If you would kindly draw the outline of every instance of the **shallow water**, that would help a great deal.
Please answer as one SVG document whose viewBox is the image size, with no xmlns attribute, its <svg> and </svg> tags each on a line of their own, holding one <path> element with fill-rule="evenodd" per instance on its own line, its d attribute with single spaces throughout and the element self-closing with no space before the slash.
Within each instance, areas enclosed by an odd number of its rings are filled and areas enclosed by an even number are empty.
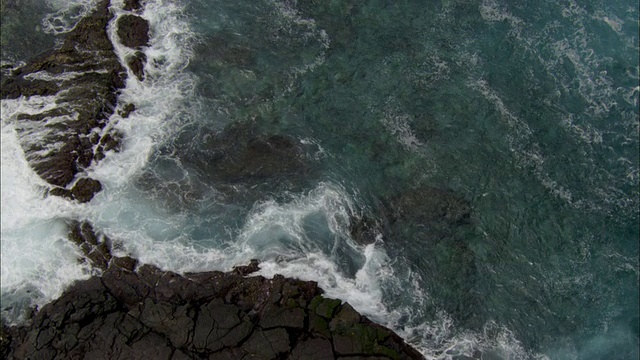
<svg viewBox="0 0 640 360">
<path fill-rule="evenodd" d="M 117 242 L 119 251 L 176 272 L 226 269 L 258 257 L 266 277 L 277 273 L 318 281 L 330 296 L 349 301 L 357 310 L 397 331 L 428 358 L 447 358 L 480 350 L 498 358 L 601 359 L 638 358 L 638 4 L 627 1 L 596 2 L 550 1 L 533 4 L 499 1 L 316 2 L 312 1 L 148 1 L 143 16 L 152 23 L 145 81 L 130 77 L 120 103 L 133 102 L 138 109 L 127 119 L 111 118 L 125 135 L 124 148 L 87 171 L 105 186 L 90 204 L 79 205 L 44 196 L 45 183 L 29 170 L 14 132 L 16 109 L 52 104 L 53 99 L 2 100 L 2 301 L 5 315 L 17 320 L 21 303 L 43 304 L 59 295 L 70 281 L 89 276 L 90 270 L 76 263 L 77 252 L 65 240 L 65 219 L 86 218 Z M 222 131 L 232 123 L 247 137 L 281 135 L 291 137 L 303 153 L 304 170 L 263 179 L 224 180 L 210 164 Z M 473 211 L 467 225 L 427 226 L 418 212 L 386 225 L 371 245 L 358 244 L 349 231 L 354 214 L 384 220 L 384 208 L 392 199 L 429 188 L 447 190 L 466 200 Z M 90 2 L 49 3 L 28 15 L 44 24 L 33 33 L 45 44 L 54 44 L 55 34 L 69 28 Z M 10 39 L 34 24 L 8 25 L 3 7 L 3 62 L 14 63 L 37 53 Z M 122 14 L 122 5 L 114 1 L 113 13 Z M 27 6 L 14 10 L 26 17 Z M 121 58 L 128 51 L 117 45 Z"/>
</svg>

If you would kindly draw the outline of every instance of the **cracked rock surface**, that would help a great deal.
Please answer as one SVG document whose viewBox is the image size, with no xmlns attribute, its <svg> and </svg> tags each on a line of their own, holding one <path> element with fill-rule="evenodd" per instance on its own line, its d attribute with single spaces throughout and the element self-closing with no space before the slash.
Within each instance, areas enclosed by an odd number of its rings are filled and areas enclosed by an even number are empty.
<svg viewBox="0 0 640 360">
<path fill-rule="evenodd" d="M 46 305 L 23 326 L 3 327 L 1 346 L 3 358 L 10 359 L 338 359 L 423 359 L 421 355 L 392 331 L 374 323 L 358 313 L 347 303 L 324 297 L 316 282 L 292 279 L 277 275 L 270 280 L 261 276 L 246 276 L 260 269 L 257 260 L 228 272 L 210 272 L 177 274 L 149 265 L 141 265 L 133 258 L 112 256 L 110 248 L 111 240 L 96 233 L 88 222 L 71 222 L 70 237 L 84 254 L 84 259 L 103 274 L 74 283 L 60 298 Z"/>
</svg>

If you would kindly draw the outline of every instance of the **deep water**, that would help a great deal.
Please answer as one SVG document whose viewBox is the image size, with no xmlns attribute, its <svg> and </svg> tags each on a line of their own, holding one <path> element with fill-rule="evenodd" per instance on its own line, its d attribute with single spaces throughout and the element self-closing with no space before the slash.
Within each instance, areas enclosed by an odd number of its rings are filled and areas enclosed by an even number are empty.
<svg viewBox="0 0 640 360">
<path fill-rule="evenodd" d="M 120 251 L 173 271 L 227 269 L 256 257 L 262 261 L 262 275 L 282 274 L 318 281 L 328 294 L 350 302 L 358 311 L 394 329 L 428 358 L 442 359 L 482 350 L 486 359 L 634 359 L 640 356 L 638 208 L 639 124 L 638 3 L 630 0 L 594 1 L 416 1 L 148 0 L 143 16 L 152 23 L 145 82 L 130 78 L 120 103 L 131 102 L 138 108 L 129 119 L 114 119 L 125 136 L 124 148 L 87 171 L 105 186 L 90 204 L 81 205 L 43 196 L 44 183 L 28 169 L 13 129 L 15 111 L 53 100 L 2 100 L 2 304 L 4 316 L 18 322 L 20 306 L 45 303 L 59 295 L 67 284 L 92 273 L 74 260 L 77 253 L 65 240 L 64 219 L 86 218 L 117 242 Z M 27 0 L 2 2 L 2 65 L 9 68 L 52 46 L 92 4 L 89 0 L 72 2 Z M 214 156 L 245 139 L 275 136 L 289 137 L 302 150 L 304 167 L 263 177 L 226 178 L 212 165 Z M 436 193 L 424 189 L 437 189 L 465 200 L 472 211 L 465 223 L 427 225 L 419 210 L 392 221 L 385 209 L 396 199 L 413 195 L 419 203 L 428 203 Z M 350 225 L 362 218 L 379 220 L 375 242 L 367 245 L 354 240 Z M 122 14 L 122 4 L 113 0 L 116 15 Z"/>
</svg>

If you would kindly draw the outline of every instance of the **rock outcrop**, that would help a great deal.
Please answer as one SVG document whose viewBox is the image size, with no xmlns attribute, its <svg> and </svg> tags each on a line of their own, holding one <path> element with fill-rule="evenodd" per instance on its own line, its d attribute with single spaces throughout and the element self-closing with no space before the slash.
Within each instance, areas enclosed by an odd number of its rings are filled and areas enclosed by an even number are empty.
<svg viewBox="0 0 640 360">
<path fill-rule="evenodd" d="M 71 226 L 71 237 L 95 268 L 102 269 L 102 276 L 76 282 L 58 299 L 42 308 L 25 326 L 4 328 L 1 342 L 4 359 L 71 359 L 80 358 L 103 359 L 329 359 L 422 359 L 421 355 L 393 332 L 372 322 L 355 311 L 350 305 L 339 300 L 325 298 L 315 282 L 308 282 L 276 276 L 272 280 L 259 276 L 246 277 L 260 268 L 256 261 L 228 272 L 211 272 L 179 274 L 162 270 L 151 265 L 141 265 L 133 258 L 111 256 L 109 239 L 95 234 L 90 224 L 75 221 Z"/>
<path fill-rule="evenodd" d="M 118 37 L 123 45 L 133 49 L 137 50 L 133 55 L 129 55 L 126 59 L 127 65 L 135 76 L 141 81 L 145 79 L 144 66 L 147 60 L 146 55 L 141 51 L 143 47 L 148 46 L 149 42 L 149 25 L 148 21 L 139 16 L 132 13 L 120 16 L 116 24 Z M 140 4 L 127 3 L 124 8 L 132 11 L 141 9 Z"/>
<path fill-rule="evenodd" d="M 3 77 L 0 95 L 4 99 L 31 98 L 35 96 L 52 97 L 45 102 L 53 106 L 42 106 L 40 110 L 26 111 L 15 116 L 17 132 L 28 162 L 38 175 L 53 186 L 49 194 L 64 196 L 82 202 L 89 201 L 102 187 L 94 181 L 76 179 L 77 175 L 91 165 L 93 161 L 101 159 L 107 149 L 107 143 L 119 138 L 110 131 L 109 119 L 117 106 L 119 92 L 125 85 L 126 71 L 120 63 L 106 30 L 113 16 L 109 9 L 109 0 L 103 0 L 98 3 L 94 12 L 80 20 L 73 30 L 69 32 L 60 47 L 41 55 Z M 145 32 L 134 35 L 136 47 L 143 46 L 148 39 L 148 25 L 145 20 L 136 16 L 136 31 Z M 143 77 L 142 64 L 137 64 L 134 73 L 139 77 Z M 110 149 L 117 149 L 118 145 L 110 144 Z M 125 29 L 127 34 L 132 32 Z"/>
</svg>

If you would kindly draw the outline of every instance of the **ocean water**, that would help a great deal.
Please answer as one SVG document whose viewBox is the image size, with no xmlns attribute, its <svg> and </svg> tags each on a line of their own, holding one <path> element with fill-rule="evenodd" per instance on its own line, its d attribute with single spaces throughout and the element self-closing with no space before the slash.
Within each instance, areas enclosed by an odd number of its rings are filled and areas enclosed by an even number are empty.
<svg viewBox="0 0 640 360">
<path fill-rule="evenodd" d="M 21 322 L 24 307 L 43 305 L 60 295 L 71 282 L 96 273 L 78 261 L 79 253 L 66 239 L 68 219 L 87 219 L 116 242 L 116 251 L 176 272 L 222 270 L 260 258 L 263 276 L 279 274 L 317 281 L 329 296 L 347 301 L 363 314 L 395 330 L 429 359 L 448 359 L 481 351 L 484 359 L 637 359 L 639 355 L 638 135 L 639 115 L 638 3 L 630 0 L 517 2 L 506 0 L 379 1 L 249 0 L 148 0 L 142 15 L 152 26 L 145 81 L 130 76 L 119 104 L 134 103 L 137 109 L 127 120 L 114 113 L 110 123 L 125 135 L 123 148 L 85 171 L 105 187 L 89 204 L 77 204 L 45 195 L 46 184 L 29 169 L 16 134 L 16 112 L 39 112 L 55 106 L 55 96 L 2 101 L 2 190 L 1 287 L 3 316 L 10 322 Z M 223 182 L 208 165 L 212 140 L 231 125 L 259 134 L 289 136 L 304 152 L 305 171 L 269 179 Z M 93 5 L 94 1 L 21 0 L 2 3 L 2 67 L 11 68 L 57 43 Z M 467 225 L 441 229 L 423 226 L 419 214 L 411 214 L 378 232 L 372 244 L 360 244 L 351 236 L 350 225 L 360 217 L 383 219 L 381 204 L 399 196 L 418 193 L 426 187 L 447 190 L 466 200 L 473 211 Z M 121 59 L 128 55 L 110 25 L 110 35 Z M 114 0 L 111 7 L 116 17 L 125 13 L 122 2 Z"/>
</svg>

